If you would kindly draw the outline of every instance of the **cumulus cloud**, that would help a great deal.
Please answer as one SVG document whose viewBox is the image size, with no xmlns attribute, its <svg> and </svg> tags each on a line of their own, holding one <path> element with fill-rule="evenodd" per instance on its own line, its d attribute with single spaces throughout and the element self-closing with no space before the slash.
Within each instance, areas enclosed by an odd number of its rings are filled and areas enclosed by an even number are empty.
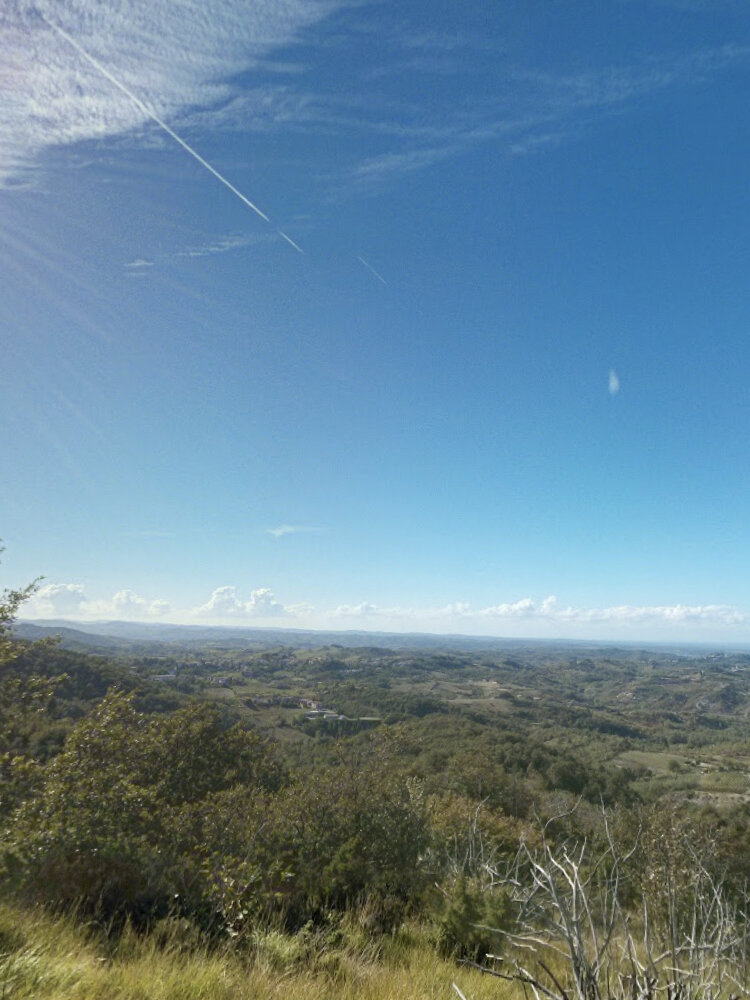
<svg viewBox="0 0 750 1000">
<path fill-rule="evenodd" d="M 611 369 L 609 373 L 608 382 L 608 390 L 610 395 L 613 396 L 619 392 L 620 388 L 620 380 L 615 370 Z"/>
<path fill-rule="evenodd" d="M 525 618 L 534 616 L 539 613 L 539 609 L 533 600 L 529 598 L 524 598 L 512 603 L 503 603 L 495 606 L 491 606 L 474 613 L 480 617 L 511 618 Z M 473 614 L 469 610 L 467 614 Z"/>
<path fill-rule="evenodd" d="M 497 619 L 501 620 L 526 619 L 543 619 L 548 621 L 605 624 L 662 622 L 667 623 L 704 623 L 724 625 L 742 625 L 750 622 L 750 615 L 733 606 L 716 604 L 700 605 L 619 605 L 600 608 L 591 608 L 559 605 L 556 597 L 551 595 L 539 602 L 527 597 L 511 603 L 503 603 L 476 609 L 461 603 L 447 606 L 444 610 L 447 615 L 476 619 Z"/>
<path fill-rule="evenodd" d="M 705 605 L 686 605 L 678 604 L 653 606 L 621 605 L 599 609 L 593 608 L 564 608 L 556 612 L 556 617 L 560 620 L 587 623 L 630 623 L 703 624 L 729 626 L 744 625 L 750 623 L 750 615 L 732 606 L 715 604 Z"/>
<path fill-rule="evenodd" d="M 383 607 L 364 601 L 354 605 L 341 604 L 326 616 L 331 623 L 344 619 L 366 626 L 368 622 L 386 630 L 412 630 L 468 632 L 473 634 L 516 635 L 585 638 L 589 636 L 618 637 L 632 639 L 661 637 L 690 638 L 723 634 L 727 631 L 750 625 L 750 614 L 731 605 L 713 604 L 616 605 L 600 607 L 561 605 L 553 594 L 539 600 L 525 597 L 512 601 L 477 607 L 461 600 L 439 607 Z"/>
<path fill-rule="evenodd" d="M 162 599 L 152 600 L 143 597 L 128 589 L 119 590 L 109 599 L 89 599 L 82 584 L 65 583 L 44 585 L 28 603 L 24 610 L 25 615 L 35 618 L 70 618 L 93 619 L 97 618 L 136 619 L 160 617 L 171 609 L 170 603 Z"/>
<path fill-rule="evenodd" d="M 248 600 L 244 601 L 238 598 L 236 588 L 228 584 L 215 589 L 207 602 L 203 605 L 195 609 L 195 615 L 202 617 L 262 618 L 278 618 L 292 615 L 292 611 L 276 600 L 272 591 L 267 588 L 260 588 L 252 591 Z"/>
<path fill-rule="evenodd" d="M 449 617 L 458 616 L 468 613 L 471 609 L 470 605 L 466 602 L 458 601 L 445 606 L 443 610 L 444 614 Z"/>
<path fill-rule="evenodd" d="M 48 0 L 11 0 L 0 13 L 0 27 L 3 35 L 2 100 L 0 104 L 0 134 L 4 135 L 0 160 L 0 180 L 8 178 L 30 166 L 49 147 L 133 133 L 148 122 L 146 113 L 82 60 L 69 43 L 46 24 L 45 19 L 63 29 L 140 99 L 164 118 L 175 117 L 185 110 L 220 106 L 231 99 L 235 91 L 229 80 L 260 61 L 272 50 L 293 41 L 304 28 L 323 18 L 334 5 L 324 0 L 262 0 L 238 6 L 230 0 L 182 0 L 178 5 L 164 0 L 113 0 L 105 5 L 92 0 L 69 0 L 63 6 Z"/>
<path fill-rule="evenodd" d="M 375 616 L 381 613 L 376 605 L 366 602 L 362 602 L 356 605 L 339 605 L 333 612 L 334 617 L 356 617 Z"/>
<path fill-rule="evenodd" d="M 622 626 L 667 627 L 700 626 L 721 628 L 750 625 L 750 615 L 731 605 L 712 604 L 700 605 L 618 605 L 603 607 L 560 606 L 555 596 L 551 595 L 539 602 L 527 597 L 511 603 L 504 603 L 475 609 L 466 604 L 449 605 L 434 617 L 462 618 L 468 621 L 495 621 L 499 624 L 522 620 L 530 625 L 543 624 L 563 627 L 567 625 L 618 628 Z"/>
<path fill-rule="evenodd" d="M 206 614 L 229 615 L 240 613 L 243 609 L 242 603 L 237 599 L 235 587 L 227 585 L 215 589 L 207 603 L 196 609 L 198 614 Z"/>
<path fill-rule="evenodd" d="M 271 590 L 267 588 L 262 588 L 251 592 L 250 598 L 245 605 L 248 615 L 255 617 L 278 617 L 286 614 L 286 610 L 283 605 L 276 600 Z"/>
<path fill-rule="evenodd" d="M 129 589 L 116 592 L 110 603 L 116 617 L 139 616 L 144 613 L 150 616 L 161 616 L 171 609 L 167 601 L 159 599 L 150 601 Z"/>
<path fill-rule="evenodd" d="M 315 607 L 308 602 L 301 602 L 285 606 L 286 612 L 293 617 L 298 618 L 310 618 L 315 612 Z"/>
<path fill-rule="evenodd" d="M 226 585 L 216 588 L 204 604 L 191 608 L 176 608 L 164 600 L 147 598 L 130 589 L 121 589 L 108 598 L 90 599 L 81 583 L 49 583 L 43 586 L 24 607 L 24 618 L 112 619 L 149 621 L 162 618 L 169 613 L 182 622 L 201 621 L 266 622 L 282 620 L 317 627 L 349 628 L 358 627 L 392 631 L 454 632 L 481 635 L 533 636 L 643 640 L 666 639 L 684 640 L 730 636 L 750 627 L 750 613 L 730 604 L 626 604 L 590 606 L 562 604 L 553 594 L 540 599 L 525 596 L 514 600 L 475 606 L 463 600 L 440 606 L 382 606 L 365 600 L 324 610 L 305 602 L 284 605 L 269 588 L 256 588 L 243 598 L 235 586 Z"/>
<path fill-rule="evenodd" d="M 24 609 L 24 613 L 36 617 L 64 617 L 78 614 L 87 602 L 83 585 L 70 583 L 66 584 L 56 584 L 52 583 L 40 588 Z"/>
</svg>

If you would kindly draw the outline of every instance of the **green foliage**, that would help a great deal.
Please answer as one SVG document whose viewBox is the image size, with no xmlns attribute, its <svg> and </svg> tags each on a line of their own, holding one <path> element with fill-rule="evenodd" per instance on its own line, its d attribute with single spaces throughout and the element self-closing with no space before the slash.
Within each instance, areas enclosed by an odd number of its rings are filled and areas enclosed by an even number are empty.
<svg viewBox="0 0 750 1000">
<path fill-rule="evenodd" d="M 11 637 L 12 626 L 21 605 L 31 597 L 37 589 L 40 581 L 36 580 L 20 589 L 4 589 L 0 595 L 0 666 L 10 663 L 20 651 L 20 645 Z M 0 545 L 0 555 L 4 549 Z"/>
<path fill-rule="evenodd" d="M 692 859 L 711 872 L 731 871 L 738 886 L 749 876 L 746 811 L 732 795 L 745 793 L 750 759 L 744 726 L 750 703 L 750 659 L 656 657 L 636 651 L 579 658 L 539 646 L 517 651 L 450 654 L 374 649 L 241 649 L 238 642 L 191 647 L 130 644 L 128 660 L 117 661 L 11 639 L 10 624 L 35 584 L 0 598 L 0 810 L 4 825 L 5 885 L 32 899 L 136 926 L 160 920 L 162 928 L 182 926 L 263 944 L 267 957 L 287 951 L 286 931 L 302 928 L 318 944 L 346 914 L 356 914 L 362 933 L 393 931 L 408 913 L 422 913 L 437 921 L 443 954 L 475 959 L 500 946 L 488 927 L 506 928 L 514 915 L 506 894 L 488 889 L 491 864 L 510 863 L 520 840 L 534 844 L 533 816 L 557 817 L 545 827 L 551 842 L 597 841 L 600 804 L 617 805 L 623 830 L 642 825 L 640 846 L 629 861 L 627 906 L 648 899 L 655 927 L 679 929 L 691 912 L 674 900 L 690 899 Z M 338 721 L 303 721 L 310 702 L 332 709 Z M 711 816 L 703 799 L 690 806 L 687 795 L 706 787 L 715 795 Z M 177 687 L 202 693 L 205 701 L 188 703 Z M 444 887 L 437 911 L 428 884 Z M 670 797 L 678 806 L 669 813 L 661 807 Z"/>
<path fill-rule="evenodd" d="M 33 595 L 38 586 L 38 580 L 24 588 L 13 590 L 5 589 L 0 596 L 0 727 L 0 816 L 9 813 L 24 796 L 30 794 L 33 786 L 32 752 L 39 739 L 40 730 L 44 727 L 56 689 L 65 678 L 60 676 L 43 677 L 11 673 L 11 668 L 19 657 L 29 646 L 12 639 L 12 627 L 20 606 Z M 35 646 L 49 648 L 49 644 L 43 641 Z"/>
<path fill-rule="evenodd" d="M 0 816 L 6 815 L 34 790 L 37 773 L 34 763 L 34 750 L 38 748 L 41 733 L 48 732 L 46 718 L 57 687 L 64 678 L 19 677 L 10 675 L 0 679 Z"/>
<path fill-rule="evenodd" d="M 38 676 L 61 678 L 56 690 L 56 702 L 51 707 L 51 717 L 58 719 L 79 719 L 85 714 L 113 688 L 135 694 L 134 703 L 139 710 L 149 712 L 166 712 L 174 710 L 185 704 L 185 699 L 180 697 L 173 688 L 157 684 L 135 672 L 123 663 L 110 661 L 100 656 L 71 651 L 43 640 L 31 643 L 20 642 L 11 669 L 13 674 L 20 677 Z"/>
<path fill-rule="evenodd" d="M 446 895 L 439 920 L 438 945 L 442 954 L 482 963 L 488 954 L 498 955 L 503 948 L 503 933 L 512 925 L 514 910 L 512 900 L 503 889 L 487 889 L 476 880 L 461 878 L 457 879 L 450 893 Z"/>
<path fill-rule="evenodd" d="M 291 927 L 369 899 L 373 922 L 384 928 L 399 922 L 408 903 L 417 899 L 426 878 L 420 860 L 427 838 L 426 811 L 419 786 L 404 780 L 393 766 L 393 743 L 378 737 L 369 743 L 368 754 L 350 755 L 341 746 L 333 764 L 291 781 L 263 803 L 262 823 L 254 803 L 247 803 L 239 828 L 245 827 L 245 854 L 241 853 L 242 843 L 235 843 L 233 855 L 225 856 L 220 883 L 225 899 L 222 907 L 235 923 L 237 913 L 249 922 L 265 909 L 282 915 Z"/>
<path fill-rule="evenodd" d="M 127 912 L 137 915 L 165 911 L 173 905 L 176 887 L 182 885 L 186 853 L 195 846 L 184 833 L 194 825 L 194 811 L 212 796 L 238 785 L 269 787 L 279 782 L 279 771 L 267 747 L 257 735 L 223 727 L 218 709 L 204 703 L 167 716 L 150 718 L 135 710 L 130 696 L 115 692 L 105 697 L 93 713 L 75 726 L 60 753 L 48 763 L 36 765 L 36 794 L 22 803 L 14 815 L 6 848 L 6 863 L 18 887 L 30 896 L 61 906 L 75 905 L 106 916 Z"/>
</svg>

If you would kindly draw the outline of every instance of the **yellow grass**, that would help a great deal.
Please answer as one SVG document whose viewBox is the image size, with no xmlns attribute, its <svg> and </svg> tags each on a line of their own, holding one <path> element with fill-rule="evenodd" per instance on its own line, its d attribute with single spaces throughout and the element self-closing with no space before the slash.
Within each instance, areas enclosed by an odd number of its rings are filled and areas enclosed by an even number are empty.
<svg viewBox="0 0 750 1000">
<path fill-rule="evenodd" d="M 440 958 L 420 935 L 389 941 L 381 948 L 342 949 L 317 956 L 307 953 L 302 962 L 296 940 L 277 934 L 270 942 L 259 939 L 252 955 L 181 947 L 179 939 L 142 938 L 128 931 L 116 945 L 68 920 L 0 905 L 0 999 L 5 1000 L 169 1000 L 385 1000 L 457 1000 L 451 984 L 455 981 L 468 1000 L 516 1000 L 517 994 L 508 984 Z"/>
</svg>

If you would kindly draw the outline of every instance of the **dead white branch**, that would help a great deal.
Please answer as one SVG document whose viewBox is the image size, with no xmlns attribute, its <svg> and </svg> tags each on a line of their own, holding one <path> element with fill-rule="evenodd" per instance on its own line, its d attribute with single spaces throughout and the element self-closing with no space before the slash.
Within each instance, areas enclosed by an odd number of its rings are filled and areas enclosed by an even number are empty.
<svg viewBox="0 0 750 1000">
<path fill-rule="evenodd" d="M 687 886 L 666 881 L 666 911 L 658 930 L 651 916 L 649 901 L 644 894 L 641 916 L 627 911 L 623 890 L 624 872 L 638 845 L 625 852 L 617 849 L 605 814 L 603 823 L 605 847 L 595 855 L 586 840 L 553 845 L 548 835 L 551 824 L 540 824 L 541 846 L 534 851 L 522 842 L 512 870 L 504 873 L 488 865 L 490 886 L 503 886 L 517 905 L 517 923 L 513 931 L 501 931 L 516 956 L 506 960 L 506 969 L 539 1000 L 715 1000 L 747 996 L 747 915 L 732 905 L 723 884 L 696 856 L 688 858 L 691 877 Z M 633 927 L 641 922 L 638 941 Z"/>
</svg>

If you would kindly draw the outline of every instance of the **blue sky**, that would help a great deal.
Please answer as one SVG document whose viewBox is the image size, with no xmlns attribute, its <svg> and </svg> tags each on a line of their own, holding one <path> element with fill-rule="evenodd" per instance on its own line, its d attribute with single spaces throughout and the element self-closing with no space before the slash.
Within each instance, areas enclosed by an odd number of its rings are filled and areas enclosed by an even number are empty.
<svg viewBox="0 0 750 1000">
<path fill-rule="evenodd" d="M 14 0 L 0 15 L 0 415 L 3 431 L 0 519 L 5 584 L 46 577 L 28 615 L 564 637 L 746 641 L 750 635 L 748 496 L 750 261 L 750 7 L 737 1 L 425 2 L 71 0 L 64 5 Z"/>
</svg>

